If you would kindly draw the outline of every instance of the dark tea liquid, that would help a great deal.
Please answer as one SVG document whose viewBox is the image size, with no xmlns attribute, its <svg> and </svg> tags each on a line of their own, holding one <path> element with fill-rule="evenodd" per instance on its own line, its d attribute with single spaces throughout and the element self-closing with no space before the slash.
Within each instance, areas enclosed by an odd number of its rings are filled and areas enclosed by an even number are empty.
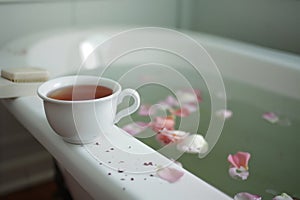
<svg viewBox="0 0 300 200">
<path fill-rule="evenodd" d="M 110 95 L 114 92 L 109 88 L 104 86 L 90 85 L 79 85 L 77 86 L 68 86 L 60 88 L 50 92 L 47 96 L 54 99 L 59 100 L 72 101 L 89 100 L 102 98 Z"/>
</svg>

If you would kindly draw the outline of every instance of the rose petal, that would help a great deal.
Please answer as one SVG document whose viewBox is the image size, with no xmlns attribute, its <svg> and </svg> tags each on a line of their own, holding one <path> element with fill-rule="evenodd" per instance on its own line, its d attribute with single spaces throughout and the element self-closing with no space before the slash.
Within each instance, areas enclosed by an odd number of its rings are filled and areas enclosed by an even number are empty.
<svg viewBox="0 0 300 200">
<path fill-rule="evenodd" d="M 251 155 L 249 154 L 251 153 L 245 152 L 237 152 L 236 154 L 232 155 L 230 154 L 227 158 L 231 165 L 237 168 L 243 167 L 248 170 L 248 163 Z"/>
<path fill-rule="evenodd" d="M 278 122 L 279 120 L 279 118 L 275 113 L 271 112 L 267 112 L 263 114 L 262 117 L 264 119 L 271 123 L 273 123 L 273 124 Z"/>
<path fill-rule="evenodd" d="M 171 106 L 178 106 L 178 102 L 175 97 L 171 96 L 168 96 L 164 102 L 168 105 Z"/>
<path fill-rule="evenodd" d="M 242 192 L 240 193 L 239 193 L 234 196 L 234 200 L 260 200 L 262 199 L 259 195 L 251 194 L 246 192 Z"/>
<path fill-rule="evenodd" d="M 186 117 L 190 115 L 190 111 L 189 110 L 185 108 L 180 108 L 182 109 L 178 109 L 171 112 L 173 114 L 180 117 Z"/>
<path fill-rule="evenodd" d="M 200 153 L 202 154 L 207 152 L 208 150 L 208 144 L 206 140 L 204 139 L 202 135 L 194 134 L 193 135 L 187 136 L 183 141 L 178 144 L 177 145 L 177 149 L 180 151 L 188 153 Z"/>
<path fill-rule="evenodd" d="M 233 113 L 232 112 L 231 110 L 222 109 L 222 110 L 217 111 L 216 114 L 218 117 L 221 117 L 225 119 L 231 118 Z"/>
<path fill-rule="evenodd" d="M 156 140 L 160 142 L 162 145 L 166 145 L 172 142 L 171 138 L 165 135 L 161 134 L 158 133 L 156 136 Z"/>
<path fill-rule="evenodd" d="M 164 168 L 157 170 L 157 175 L 162 179 L 167 181 L 171 183 L 173 183 L 179 180 L 184 174 L 184 172 L 176 169 L 174 168 L 167 167 L 165 168 Z"/>
<path fill-rule="evenodd" d="M 198 102 L 202 102 L 202 100 L 201 91 L 198 89 L 193 89 L 193 92 L 196 94 Z"/>
<path fill-rule="evenodd" d="M 185 103 L 197 103 L 202 102 L 202 100 L 201 91 L 197 89 L 186 89 L 182 90 L 178 90 L 176 93 L 176 96 L 182 95 L 183 93 L 183 98 L 178 102 Z M 190 101 L 191 100 L 193 101 Z"/>
<path fill-rule="evenodd" d="M 153 113 L 150 113 L 150 109 L 152 107 L 149 105 L 141 105 L 139 109 L 138 114 L 142 116 L 149 116 L 151 114 Z"/>
<path fill-rule="evenodd" d="M 171 106 L 165 102 L 163 101 L 161 101 L 157 103 L 160 107 L 160 109 L 164 110 L 168 110 L 172 109 L 172 106 Z"/>
<path fill-rule="evenodd" d="M 121 128 L 130 134 L 133 135 L 133 136 L 138 134 L 143 131 L 147 128 L 149 124 L 147 123 L 142 122 L 138 122 L 134 123 L 128 124 Z"/>
<path fill-rule="evenodd" d="M 149 111 L 150 107 L 149 105 L 140 105 L 140 107 L 138 111 L 138 114 L 142 116 L 148 116 L 149 115 Z"/>
<path fill-rule="evenodd" d="M 176 92 L 176 97 L 178 98 L 178 102 L 181 104 L 196 103 L 200 102 L 202 101 L 202 97 L 200 95 L 200 90 L 180 90 Z"/>
<path fill-rule="evenodd" d="M 175 121 L 173 117 L 171 116 L 167 116 L 169 117 L 156 117 L 153 122 L 152 122 L 150 126 L 151 126 L 152 130 L 156 132 L 159 132 L 164 129 L 164 128 L 169 130 L 173 130 L 175 125 Z"/>
<path fill-rule="evenodd" d="M 187 109 L 190 113 L 197 111 L 199 109 L 198 104 L 199 103 L 188 103 L 190 104 L 185 104 L 184 103 L 183 108 Z"/>
<path fill-rule="evenodd" d="M 175 143 L 182 141 L 183 139 L 189 135 L 189 133 L 183 131 L 175 130 L 171 130 L 163 129 L 156 135 L 156 139 L 162 143 L 164 144 Z"/>
<path fill-rule="evenodd" d="M 249 175 L 249 171 L 242 167 L 238 168 L 234 167 L 230 167 L 232 168 L 229 168 L 229 174 L 232 178 L 241 180 L 245 180 L 247 179 Z"/>
<path fill-rule="evenodd" d="M 283 193 L 282 194 L 277 196 L 272 199 L 275 200 L 293 200 L 293 198 L 288 195 L 289 194 Z"/>
<path fill-rule="evenodd" d="M 172 96 L 169 96 L 163 101 L 158 102 L 158 103 L 161 107 L 162 108 L 166 110 L 168 109 L 172 109 L 172 107 L 177 107 L 179 105 L 177 100 Z"/>
</svg>

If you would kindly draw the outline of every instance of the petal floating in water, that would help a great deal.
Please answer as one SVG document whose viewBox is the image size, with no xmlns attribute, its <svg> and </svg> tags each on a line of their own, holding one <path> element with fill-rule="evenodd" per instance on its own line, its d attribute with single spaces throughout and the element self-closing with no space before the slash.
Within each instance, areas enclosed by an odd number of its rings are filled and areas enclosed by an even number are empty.
<svg viewBox="0 0 300 200">
<path fill-rule="evenodd" d="M 194 134 L 193 135 L 187 136 L 184 140 L 177 144 L 177 149 L 180 151 L 188 153 L 200 153 L 202 154 L 207 152 L 208 150 L 208 144 L 206 140 L 204 139 L 202 135 Z"/>
<path fill-rule="evenodd" d="M 230 167 L 232 168 L 229 168 L 229 174 L 232 178 L 241 180 L 245 180 L 247 179 L 249 175 L 249 171 L 242 167 L 238 168 L 234 167 Z"/>
<path fill-rule="evenodd" d="M 171 183 L 173 183 L 179 180 L 184 174 L 184 172 L 180 170 L 174 168 L 166 167 L 167 168 L 162 168 L 158 170 L 157 171 L 157 175 L 162 179 L 167 181 Z"/>
<path fill-rule="evenodd" d="M 170 143 L 172 143 L 172 142 L 171 138 L 163 134 L 158 133 L 156 136 L 156 140 L 160 142 L 162 145 L 166 145 Z"/>
<path fill-rule="evenodd" d="M 251 194 L 246 192 L 243 192 L 239 193 L 234 196 L 234 200 L 260 200 L 262 199 L 261 196 L 255 194 Z"/>
<path fill-rule="evenodd" d="M 153 113 L 150 112 L 151 106 L 152 105 L 141 105 L 138 111 L 138 114 L 142 116 L 148 116 Z"/>
<path fill-rule="evenodd" d="M 293 198 L 288 195 L 289 194 L 283 193 L 282 194 L 277 196 L 272 199 L 275 200 L 293 200 Z"/>
<path fill-rule="evenodd" d="M 184 90 L 178 90 L 176 93 L 176 97 L 177 97 L 180 104 L 181 104 L 198 103 L 202 101 L 201 93 L 200 90 L 191 89 L 188 89 Z"/>
<path fill-rule="evenodd" d="M 175 125 L 175 121 L 173 117 L 172 116 L 168 116 L 166 117 L 156 117 L 153 121 L 150 126 L 151 126 L 152 130 L 156 132 L 159 132 L 164 129 L 171 130 L 173 130 Z"/>
<path fill-rule="evenodd" d="M 273 112 L 267 112 L 263 114 L 262 117 L 264 119 L 271 123 L 273 123 L 273 124 L 278 122 L 279 120 L 279 119 L 278 115 Z"/>
<path fill-rule="evenodd" d="M 156 139 L 162 143 L 162 144 L 177 143 L 181 141 L 189 135 L 189 133 L 187 132 L 176 130 L 169 130 L 165 128 L 159 132 L 156 136 Z"/>
<path fill-rule="evenodd" d="M 216 115 L 225 119 L 228 119 L 232 117 L 233 112 L 231 110 L 223 109 L 218 111 L 217 110 Z"/>
<path fill-rule="evenodd" d="M 174 97 L 170 95 L 170 96 L 167 97 L 164 102 L 166 102 L 164 103 L 170 106 L 178 106 L 178 102 L 175 97 Z"/>
<path fill-rule="evenodd" d="M 158 101 L 158 105 L 160 105 L 160 107 L 166 110 L 171 109 L 174 107 L 177 107 L 179 105 L 177 100 L 172 96 L 171 95 L 169 96 L 164 100 L 159 102 Z"/>
<path fill-rule="evenodd" d="M 188 103 L 190 104 L 185 104 L 184 103 L 183 108 L 187 110 L 191 113 L 192 113 L 198 110 L 199 109 L 198 104 L 199 103 Z"/>
<path fill-rule="evenodd" d="M 147 128 L 149 124 L 148 123 L 140 122 L 135 122 L 137 123 L 132 123 L 128 124 L 121 128 L 130 134 L 133 135 L 133 136 L 138 134 L 143 131 Z"/>
<path fill-rule="evenodd" d="M 171 113 L 177 116 L 182 117 L 186 117 L 190 115 L 190 111 L 189 110 L 185 108 L 180 108 L 182 109 L 179 109 L 171 111 Z"/>
<path fill-rule="evenodd" d="M 238 168 L 242 167 L 246 169 L 247 171 L 248 169 L 248 163 L 251 156 L 250 153 L 246 152 L 237 152 L 236 154 L 232 155 L 230 154 L 227 159 L 228 161 L 231 165 L 232 166 Z"/>
</svg>

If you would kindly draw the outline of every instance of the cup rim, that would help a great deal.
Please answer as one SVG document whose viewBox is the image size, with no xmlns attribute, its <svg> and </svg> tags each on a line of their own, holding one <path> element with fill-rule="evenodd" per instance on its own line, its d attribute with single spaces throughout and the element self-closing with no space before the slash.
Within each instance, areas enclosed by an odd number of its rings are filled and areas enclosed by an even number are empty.
<svg viewBox="0 0 300 200">
<path fill-rule="evenodd" d="M 91 103 L 101 101 L 105 101 L 113 98 L 118 95 L 121 91 L 121 85 L 116 81 L 108 78 L 98 77 L 100 76 L 82 75 L 72 75 L 70 76 L 63 76 L 52 79 L 49 80 L 45 82 L 38 87 L 37 92 L 38 96 L 44 100 L 45 101 L 50 102 L 63 104 L 86 103 Z M 83 100 L 70 101 L 68 100 L 60 100 L 51 98 L 47 96 L 50 92 L 54 90 L 62 87 L 74 85 L 73 83 L 76 83 L 76 79 L 79 77 L 82 78 L 93 79 L 97 79 L 98 83 L 101 80 L 109 82 L 114 84 L 115 88 L 109 88 L 113 90 L 113 92 L 111 95 L 104 97 L 95 99 Z M 70 84 L 66 84 L 63 86 L 57 86 L 56 88 L 52 85 L 62 83 L 63 80 L 70 80 Z M 45 91 L 47 86 L 48 87 L 52 87 L 52 88 Z"/>
</svg>

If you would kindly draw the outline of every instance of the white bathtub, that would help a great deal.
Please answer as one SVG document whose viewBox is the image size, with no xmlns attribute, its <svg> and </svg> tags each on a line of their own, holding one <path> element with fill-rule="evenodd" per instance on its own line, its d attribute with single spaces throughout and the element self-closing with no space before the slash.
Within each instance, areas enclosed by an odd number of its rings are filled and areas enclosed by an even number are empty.
<svg viewBox="0 0 300 200">
<path fill-rule="evenodd" d="M 96 199 L 185 199 L 231 199 L 226 194 L 211 186 L 187 171 L 178 182 L 171 184 L 156 177 L 148 177 L 149 174 L 128 173 L 125 178 L 123 174 L 116 172 L 105 165 L 100 165 L 99 160 L 108 158 L 98 152 L 97 159 L 89 154 L 85 147 L 66 143 L 59 138 L 49 126 L 46 120 L 41 100 L 35 95 L 9 99 L 1 100 L 15 116 L 55 158 L 67 172 L 65 175 L 74 199 L 82 199 L 81 195 Z M 204 46 L 215 62 L 223 77 L 235 80 L 286 96 L 300 100 L 299 86 L 300 82 L 300 60 L 299 56 L 242 43 L 199 33 L 182 31 Z M 96 45 L 110 36 L 128 28 L 105 27 L 87 30 L 69 29 L 37 34 L 26 37 L 13 41 L 3 48 L 0 53 L 0 64 L 7 67 L 20 66 L 40 66 L 48 69 L 52 77 L 77 73 L 82 61 L 85 56 L 82 52 L 82 44 Z M 118 145 L 129 145 L 135 148 L 136 152 L 151 154 L 151 159 L 164 163 L 167 159 L 137 140 L 121 132 L 118 128 L 114 126 L 113 130 L 117 137 L 122 137 L 122 141 Z M 150 58 L 130 57 L 117 64 L 136 65 Z M 133 162 L 140 158 L 133 158 L 129 156 L 127 159 Z M 236 94 L 229 94 L 231 97 Z M 112 173 L 113 177 L 107 174 Z"/>
</svg>

